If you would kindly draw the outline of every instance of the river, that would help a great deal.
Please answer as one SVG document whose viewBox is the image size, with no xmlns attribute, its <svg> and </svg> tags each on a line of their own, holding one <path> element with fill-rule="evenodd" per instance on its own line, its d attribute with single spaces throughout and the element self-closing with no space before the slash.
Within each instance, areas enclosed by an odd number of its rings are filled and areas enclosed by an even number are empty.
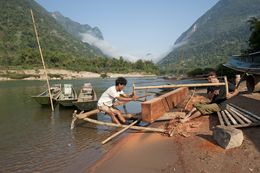
<svg viewBox="0 0 260 173">
<path fill-rule="evenodd" d="M 55 111 L 52 115 L 50 107 L 42 107 L 34 100 L 30 96 L 38 94 L 47 88 L 44 81 L 32 81 L 19 80 L 15 81 L 0 81 L 0 134 L 1 138 L 0 143 L 0 172 L 83 172 L 92 164 L 111 148 L 116 140 L 114 140 L 105 145 L 101 145 L 101 141 L 105 139 L 118 129 L 94 125 L 80 122 L 75 129 L 70 130 L 70 125 L 74 108 L 63 108 L 58 105 L 55 107 Z M 104 90 L 110 86 L 114 85 L 114 79 L 83 79 L 81 80 L 59 80 L 51 81 L 51 84 L 58 83 L 71 83 L 78 92 L 85 82 L 91 82 L 99 97 Z M 156 78 L 150 77 L 148 78 L 128 78 L 128 83 L 125 92 L 132 92 L 132 83 L 147 82 L 147 85 L 156 84 L 161 85 L 167 82 Z M 140 102 L 134 102 L 127 104 L 127 109 L 132 113 L 140 112 Z M 109 116 L 100 115 L 96 118 L 106 121 L 110 121 Z"/>
</svg>

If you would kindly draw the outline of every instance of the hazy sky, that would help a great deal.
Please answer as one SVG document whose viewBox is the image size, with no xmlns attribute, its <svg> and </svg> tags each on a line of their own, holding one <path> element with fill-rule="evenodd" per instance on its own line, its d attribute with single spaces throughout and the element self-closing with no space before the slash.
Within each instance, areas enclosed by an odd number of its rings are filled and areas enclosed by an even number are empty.
<svg viewBox="0 0 260 173">
<path fill-rule="evenodd" d="M 110 53 L 115 55 L 124 55 L 130 59 L 134 57 L 137 59 L 141 58 L 150 53 L 153 58 L 158 58 L 169 52 L 177 38 L 185 31 L 201 16 L 218 2 L 218 0 L 74 0 L 35 0 L 49 12 L 59 11 L 59 12 L 73 20 L 82 24 L 87 24 L 92 27 L 97 26 L 103 34 L 105 42 L 100 44 L 106 49 L 110 49 Z"/>
</svg>

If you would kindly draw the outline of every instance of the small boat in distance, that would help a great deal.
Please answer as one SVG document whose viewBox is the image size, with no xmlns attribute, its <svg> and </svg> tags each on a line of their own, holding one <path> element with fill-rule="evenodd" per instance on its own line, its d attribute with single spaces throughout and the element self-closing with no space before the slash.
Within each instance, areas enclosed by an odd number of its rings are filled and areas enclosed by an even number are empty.
<svg viewBox="0 0 260 173">
<path fill-rule="evenodd" d="M 93 88 L 91 84 L 92 83 L 85 83 L 81 89 L 78 98 L 78 100 L 72 103 L 80 110 L 83 111 L 89 110 L 96 109 L 97 105 L 97 97 L 96 93 Z"/>
<path fill-rule="evenodd" d="M 30 96 L 40 104 L 44 106 L 45 105 L 49 105 L 51 104 L 50 99 L 49 93 L 48 89 L 46 90 L 40 94 L 36 96 Z M 54 84 L 54 85 L 50 87 L 50 91 L 52 95 L 52 98 L 53 102 L 57 101 L 57 100 L 59 97 L 61 93 L 61 84 Z"/>
<path fill-rule="evenodd" d="M 72 85 L 73 84 L 64 84 L 64 88 L 63 86 L 62 91 L 60 95 L 60 96 L 57 101 L 59 101 L 57 102 L 63 106 L 68 107 L 74 106 L 73 105 L 73 103 L 71 102 L 77 101 L 77 94 L 75 90 Z"/>
</svg>

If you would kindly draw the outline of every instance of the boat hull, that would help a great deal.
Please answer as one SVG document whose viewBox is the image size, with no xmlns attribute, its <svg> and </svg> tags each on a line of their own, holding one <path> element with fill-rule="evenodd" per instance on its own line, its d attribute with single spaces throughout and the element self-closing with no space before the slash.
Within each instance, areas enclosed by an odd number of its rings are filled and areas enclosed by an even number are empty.
<svg viewBox="0 0 260 173">
<path fill-rule="evenodd" d="M 46 90 L 40 94 L 36 96 L 31 96 L 35 101 L 44 106 L 45 105 L 50 105 L 51 103 L 50 99 L 49 92 L 50 91 Z M 61 93 L 61 87 L 59 86 L 57 87 L 51 87 L 51 90 L 53 104 L 58 99 Z"/>
<path fill-rule="evenodd" d="M 260 75 L 260 52 L 256 52 L 258 53 L 255 53 L 243 56 L 242 55 L 240 56 L 231 56 L 226 64 L 222 64 L 225 66 L 234 70 L 242 72 L 250 73 L 256 75 Z"/>
<path fill-rule="evenodd" d="M 50 99 L 50 97 L 48 96 L 32 96 L 33 99 L 37 102 L 42 105 L 50 105 L 51 104 Z M 53 102 L 55 101 L 54 99 Z"/>
<path fill-rule="evenodd" d="M 78 97 L 77 98 L 77 94 L 75 90 L 72 86 L 71 84 L 63 84 L 69 87 L 65 87 L 64 85 L 64 87 L 58 100 L 57 100 L 60 105 L 66 107 L 70 107 L 74 106 L 73 103 L 73 102 L 77 101 Z M 69 89 L 69 93 L 68 91 Z"/>
<path fill-rule="evenodd" d="M 82 111 L 86 111 L 96 109 L 97 105 L 97 100 L 91 100 L 93 101 L 81 102 L 73 102 L 73 103 L 78 109 Z"/>
<path fill-rule="evenodd" d="M 71 107 L 75 104 L 72 103 L 76 101 L 76 99 L 72 100 L 59 100 L 59 104 L 65 107 Z"/>
<path fill-rule="evenodd" d="M 82 111 L 86 111 L 94 109 L 98 108 L 97 107 L 97 97 L 96 93 L 91 84 L 92 83 L 85 83 L 83 87 L 81 89 L 78 98 L 78 100 L 72 103 L 78 108 L 78 109 Z"/>
</svg>

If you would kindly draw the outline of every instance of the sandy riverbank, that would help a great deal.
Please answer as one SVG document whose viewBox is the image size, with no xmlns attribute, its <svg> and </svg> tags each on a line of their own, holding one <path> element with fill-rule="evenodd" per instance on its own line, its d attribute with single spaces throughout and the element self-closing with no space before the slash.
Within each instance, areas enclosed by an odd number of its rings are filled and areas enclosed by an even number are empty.
<svg viewBox="0 0 260 173">
<path fill-rule="evenodd" d="M 74 79 L 93 78 L 101 78 L 101 74 L 100 73 L 96 73 L 84 71 L 80 71 L 78 72 L 69 70 L 57 69 L 48 69 L 47 72 L 51 77 L 51 79 Z M 1 77 L 1 75 L 9 73 L 13 74 L 24 75 L 29 76 L 23 79 L 24 80 L 45 80 L 45 74 L 43 69 L 38 69 L 36 70 L 0 70 L 0 80 L 13 80 L 9 77 Z M 156 76 L 154 75 L 149 75 L 142 73 L 137 73 L 132 72 L 134 73 L 121 74 L 117 73 L 107 73 L 107 76 L 113 78 L 115 78 L 120 76 L 127 77 L 141 77 Z"/>
<path fill-rule="evenodd" d="M 188 136 L 176 135 L 172 137 L 167 137 L 160 134 L 152 133 L 139 133 L 133 132 L 122 139 L 123 138 L 118 138 L 112 141 L 115 145 L 102 159 L 98 161 L 90 168 L 86 170 L 86 172 L 97 173 L 131 173 L 135 172 L 142 173 L 168 173 L 175 172 L 180 173 L 184 172 L 189 173 L 229 173 L 260 172 L 260 127 L 255 127 L 243 128 L 244 138 L 245 138 L 243 143 L 240 147 L 228 150 L 226 150 L 217 145 L 212 136 L 212 129 L 219 124 L 217 116 L 211 115 L 213 116 L 204 116 L 196 119 L 183 125 L 182 130 L 188 134 Z M 231 102 L 260 116 L 260 93 L 249 94 L 245 93 L 241 93 L 240 95 L 229 100 Z M 153 126 L 164 126 L 165 122 L 153 123 Z M 194 123 L 198 126 L 193 127 Z"/>
</svg>

